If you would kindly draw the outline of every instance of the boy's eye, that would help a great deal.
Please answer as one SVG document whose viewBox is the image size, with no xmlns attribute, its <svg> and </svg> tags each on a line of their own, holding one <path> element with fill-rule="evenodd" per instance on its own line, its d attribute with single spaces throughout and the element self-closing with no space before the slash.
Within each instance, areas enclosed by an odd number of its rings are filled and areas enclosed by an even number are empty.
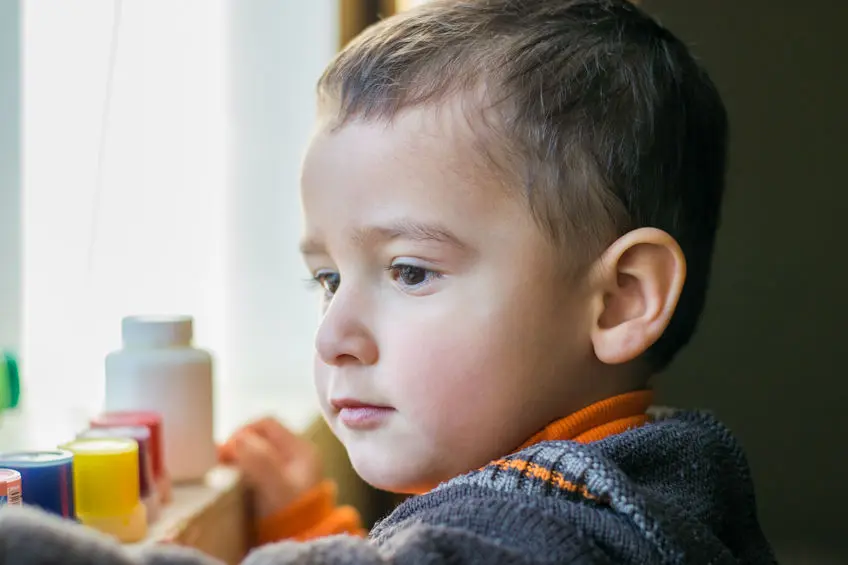
<svg viewBox="0 0 848 565">
<path fill-rule="evenodd" d="M 430 282 L 439 276 L 437 273 L 428 269 L 412 265 L 404 264 L 395 264 L 390 267 L 391 276 L 394 280 L 407 287 L 418 287 Z"/>
<path fill-rule="evenodd" d="M 440 278 L 441 274 L 426 268 L 407 264 L 394 264 L 387 268 L 393 281 L 399 285 L 411 291 L 421 289 L 425 287 L 435 279 Z M 329 271 L 319 271 L 313 277 L 311 282 L 315 283 L 323 289 L 326 299 L 333 297 L 338 291 L 341 282 L 341 278 L 339 272 Z"/>
<path fill-rule="evenodd" d="M 340 275 L 336 272 L 325 272 L 327 271 L 317 273 L 314 278 L 317 283 L 323 288 L 327 295 L 331 296 L 337 292 L 340 284 Z"/>
</svg>

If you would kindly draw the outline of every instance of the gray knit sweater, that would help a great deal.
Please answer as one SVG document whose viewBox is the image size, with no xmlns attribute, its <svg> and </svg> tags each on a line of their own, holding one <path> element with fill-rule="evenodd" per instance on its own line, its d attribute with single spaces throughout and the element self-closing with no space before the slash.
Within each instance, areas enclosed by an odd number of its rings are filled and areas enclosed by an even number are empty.
<svg viewBox="0 0 848 565">
<path fill-rule="evenodd" d="M 254 550 L 243 565 L 322 564 L 587 564 L 767 564 L 776 562 L 757 521 L 752 482 L 744 455 L 725 427 L 706 414 L 680 413 L 660 421 L 587 445 L 566 441 L 543 442 L 497 461 L 480 470 L 457 477 L 429 493 L 408 500 L 374 528 L 367 540 L 344 536 L 326 538 L 307 543 L 282 542 Z M 70 565 L 210 565 L 214 562 L 192 551 L 169 547 L 153 549 L 143 555 L 130 555 L 118 545 L 79 527 L 31 510 L 0 510 L 0 565 L 35 565 L 59 563 Z"/>
</svg>

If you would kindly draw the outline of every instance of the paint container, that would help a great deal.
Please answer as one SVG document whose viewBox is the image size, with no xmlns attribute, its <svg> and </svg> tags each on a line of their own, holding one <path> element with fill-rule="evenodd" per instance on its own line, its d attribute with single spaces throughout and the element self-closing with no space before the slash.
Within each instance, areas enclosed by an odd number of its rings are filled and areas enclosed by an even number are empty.
<svg viewBox="0 0 848 565">
<path fill-rule="evenodd" d="M 0 508 L 7 506 L 22 506 L 22 483 L 20 473 L 15 470 L 11 469 L 0 468 Z"/>
<path fill-rule="evenodd" d="M 27 451 L 0 453 L 0 467 L 13 469 L 21 474 L 26 505 L 39 507 L 48 512 L 70 519 L 76 519 L 73 484 L 73 453 L 63 450 L 54 450 L 50 451 Z"/>
<path fill-rule="evenodd" d="M 77 439 L 119 438 L 133 439 L 138 444 L 139 474 L 139 492 L 142 503 L 146 506 L 148 524 L 155 522 L 159 518 L 160 508 L 160 503 L 153 476 L 151 463 L 150 430 L 146 427 L 137 426 L 135 427 L 123 427 L 93 428 L 78 434 Z"/>
<path fill-rule="evenodd" d="M 74 453 L 74 485 L 77 516 L 83 524 L 116 538 L 122 542 L 129 543 L 141 541 L 147 534 L 146 510 L 139 497 L 139 477 L 138 444 L 133 439 L 113 438 L 75 440 L 61 447 Z"/>
<path fill-rule="evenodd" d="M 139 426 L 148 428 L 150 435 L 150 461 L 155 484 L 155 489 L 159 496 L 161 503 L 166 504 L 171 501 L 171 481 L 165 465 L 164 454 L 162 417 L 158 413 L 149 411 L 121 411 L 117 412 L 106 412 L 92 419 L 89 424 L 91 428 L 135 427 Z"/>
</svg>

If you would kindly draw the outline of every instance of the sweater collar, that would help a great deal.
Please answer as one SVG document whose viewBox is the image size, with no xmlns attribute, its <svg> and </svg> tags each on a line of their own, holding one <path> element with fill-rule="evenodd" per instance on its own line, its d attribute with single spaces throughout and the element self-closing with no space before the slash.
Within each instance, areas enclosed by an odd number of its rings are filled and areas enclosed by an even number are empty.
<svg viewBox="0 0 848 565">
<path fill-rule="evenodd" d="M 647 411 L 653 399 L 653 390 L 638 390 L 611 397 L 590 405 L 550 424 L 533 436 L 518 449 L 545 441 L 562 440 L 570 440 L 582 443 L 597 441 L 643 425 L 649 421 Z"/>
</svg>

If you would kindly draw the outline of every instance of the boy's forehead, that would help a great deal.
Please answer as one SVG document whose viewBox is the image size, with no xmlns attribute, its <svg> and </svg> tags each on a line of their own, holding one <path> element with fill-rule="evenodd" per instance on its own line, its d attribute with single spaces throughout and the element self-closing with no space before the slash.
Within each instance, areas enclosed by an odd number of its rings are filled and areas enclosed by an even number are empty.
<svg viewBox="0 0 848 565">
<path fill-rule="evenodd" d="M 443 106 L 415 108 L 400 113 L 391 120 L 351 120 L 339 127 L 334 127 L 331 121 L 323 121 L 312 140 L 304 161 L 301 183 L 304 217 L 305 239 L 310 240 L 320 239 L 328 232 L 351 231 L 363 225 L 394 226 L 398 222 L 420 221 L 430 226 L 471 222 L 482 224 L 503 198 L 502 186 L 481 164 L 467 120 L 452 109 Z"/>
<path fill-rule="evenodd" d="M 334 115 L 323 115 L 308 149 L 303 169 L 304 182 L 308 182 L 310 174 L 332 165 L 337 159 L 333 158 L 333 152 L 349 155 L 348 160 L 357 157 L 375 165 L 375 172 L 386 171 L 392 167 L 403 167 L 418 174 L 432 174 L 436 176 L 457 176 L 470 183 L 479 184 L 487 181 L 488 163 L 484 163 L 486 152 L 480 150 L 481 132 L 469 115 L 464 98 L 457 96 L 443 102 L 407 108 L 388 118 L 380 116 L 371 118 L 352 116 L 340 124 Z"/>
</svg>

